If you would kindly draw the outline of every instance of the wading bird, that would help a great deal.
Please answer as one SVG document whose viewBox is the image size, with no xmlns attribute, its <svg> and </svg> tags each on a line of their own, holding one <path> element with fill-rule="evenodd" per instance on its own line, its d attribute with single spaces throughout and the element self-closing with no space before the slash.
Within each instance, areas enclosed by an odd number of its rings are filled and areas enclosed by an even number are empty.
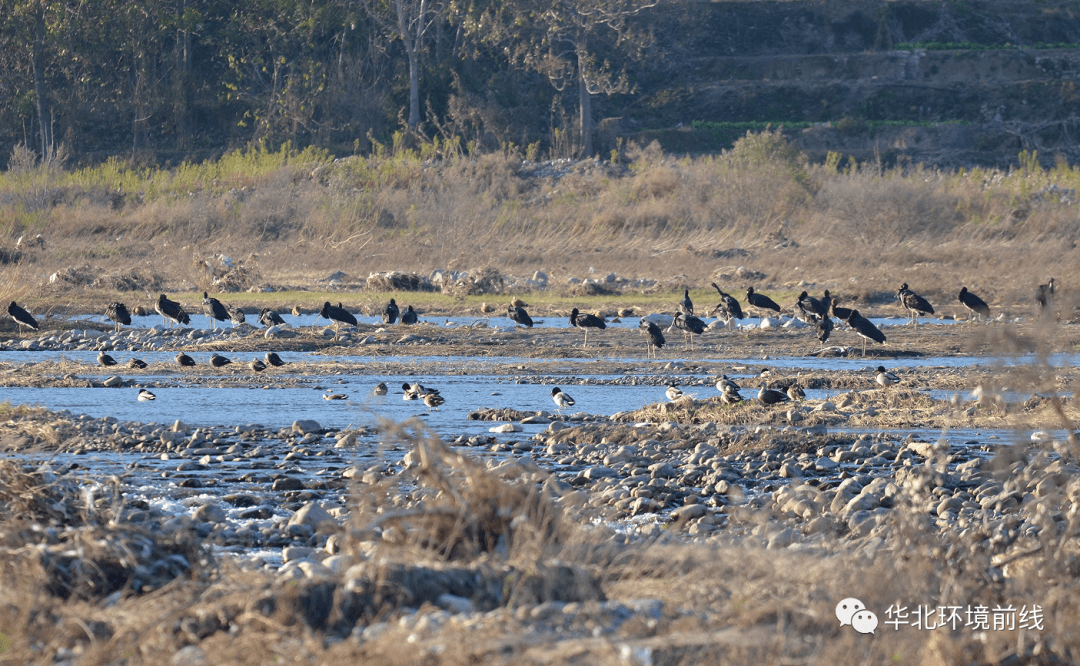
<svg viewBox="0 0 1080 666">
<path fill-rule="evenodd" d="M 733 319 L 740 320 L 744 318 L 744 314 L 738 301 L 732 296 L 722 291 L 715 283 L 710 283 L 719 294 L 721 299 L 720 303 L 716 306 L 710 314 L 725 319 Z"/>
<path fill-rule="evenodd" d="M 213 353 L 210 359 L 210 363 L 213 367 L 220 368 L 225 366 L 231 363 L 230 359 L 220 355 L 216 353 Z"/>
<path fill-rule="evenodd" d="M 285 325 L 286 323 L 280 315 L 275 311 L 269 308 L 265 308 L 260 311 L 258 319 L 259 324 L 268 328 L 275 325 Z"/>
<path fill-rule="evenodd" d="M 759 319 L 761 319 L 761 310 L 771 310 L 780 313 L 782 308 L 767 296 L 755 292 L 753 287 L 748 287 L 746 292 L 748 304 L 757 310 Z"/>
<path fill-rule="evenodd" d="M 897 383 L 901 380 L 894 374 L 887 371 L 884 367 L 879 365 L 875 370 L 876 374 L 876 381 L 880 386 L 887 387 Z"/>
<path fill-rule="evenodd" d="M 190 322 L 190 316 L 184 310 L 180 304 L 167 298 L 163 292 L 159 297 L 155 305 L 156 312 L 162 316 L 164 324 L 168 319 L 170 329 L 173 321 L 178 325 L 188 325 Z"/>
<path fill-rule="evenodd" d="M 1042 311 L 1053 305 L 1053 299 L 1055 292 L 1055 280 L 1051 276 L 1046 284 L 1040 284 L 1037 288 L 1035 298 Z"/>
<path fill-rule="evenodd" d="M 917 328 L 919 314 L 926 315 L 930 315 L 934 314 L 934 310 L 927 300 L 909 289 L 907 283 L 903 283 L 897 292 L 897 297 L 901 303 L 909 312 L 909 316 Z"/>
<path fill-rule="evenodd" d="M 122 325 L 131 325 L 131 315 L 125 305 L 121 302 L 113 302 L 106 307 L 105 312 L 105 316 L 116 324 L 115 329 L 118 333 Z"/>
<path fill-rule="evenodd" d="M 816 322 L 828 316 L 830 295 L 827 289 L 823 298 L 819 300 L 809 296 L 807 291 L 802 291 L 796 302 L 795 308 L 798 313 L 802 313 L 804 319 L 811 322 Z"/>
<path fill-rule="evenodd" d="M 35 319 L 24 309 L 18 305 L 13 300 L 8 307 L 8 313 L 18 325 L 20 334 L 24 326 L 38 331 L 38 325 Z"/>
<path fill-rule="evenodd" d="M 585 332 L 585 341 L 582 347 L 587 346 L 587 340 L 589 328 L 606 329 L 607 325 L 603 318 L 590 314 L 580 315 L 578 308 L 572 308 L 569 320 L 572 327 L 582 328 Z"/>
<path fill-rule="evenodd" d="M 113 357 L 107 354 L 103 351 L 99 351 L 97 358 L 97 363 L 103 367 L 108 367 L 117 365 L 117 363 Z"/>
<path fill-rule="evenodd" d="M 382 315 L 382 321 L 383 323 L 392 325 L 396 323 L 400 314 L 400 311 L 395 299 L 391 298 L 388 305 L 384 309 Z"/>
<path fill-rule="evenodd" d="M 721 375 L 720 379 L 717 380 L 716 385 L 717 390 L 722 393 L 726 391 L 739 391 L 741 387 L 736 382 L 725 375 Z"/>
<path fill-rule="evenodd" d="M 682 331 L 684 336 L 684 348 L 687 336 L 689 336 L 691 350 L 693 350 L 693 336 L 696 334 L 702 334 L 705 330 L 705 325 L 703 321 L 693 316 L 677 313 L 673 318 L 672 326 L 676 327 Z"/>
<path fill-rule="evenodd" d="M 684 289 L 684 298 L 678 303 L 677 310 L 681 313 L 690 316 L 694 315 L 694 306 L 689 296 L 688 289 Z"/>
<path fill-rule="evenodd" d="M 429 412 L 433 409 L 438 412 L 438 407 L 445 403 L 445 399 L 436 391 L 425 393 L 423 398 L 424 402 L 429 408 Z"/>
<path fill-rule="evenodd" d="M 140 389 L 137 397 L 138 401 L 151 401 L 156 399 L 156 395 L 149 391 L 145 389 Z"/>
<path fill-rule="evenodd" d="M 212 328 L 216 330 L 216 322 L 221 321 L 223 322 L 229 320 L 229 314 L 228 310 L 218 299 L 211 297 L 204 290 L 203 295 L 203 306 L 204 314 L 211 318 L 212 324 Z"/>
<path fill-rule="evenodd" d="M 254 357 L 249 364 L 250 368 L 257 373 L 264 371 L 266 369 L 266 365 L 261 361 Z"/>
<path fill-rule="evenodd" d="M 264 357 L 267 365 L 275 367 L 280 367 L 286 364 L 280 357 L 277 353 L 273 352 L 267 352 Z"/>
<path fill-rule="evenodd" d="M 197 364 L 194 359 L 182 352 L 180 352 L 174 357 L 176 362 L 182 367 L 193 367 Z"/>
<path fill-rule="evenodd" d="M 406 312 L 402 313 L 400 319 L 402 325 L 415 325 L 418 321 L 418 316 L 412 305 L 409 305 Z"/>
<path fill-rule="evenodd" d="M 228 308 L 229 318 L 234 328 L 237 326 L 246 324 L 246 317 L 243 311 L 238 307 Z"/>
<path fill-rule="evenodd" d="M 734 405 L 743 402 L 743 398 L 739 393 L 737 389 L 725 388 L 721 393 L 721 402 L 726 405 Z"/>
<path fill-rule="evenodd" d="M 517 324 L 530 328 L 533 326 L 533 321 L 523 306 L 515 306 L 511 304 L 507 307 L 508 313 L 508 317 Z"/>
<path fill-rule="evenodd" d="M 759 390 L 758 398 L 760 402 L 766 405 L 771 405 L 789 401 L 790 399 L 787 394 L 780 391 L 768 388 L 768 382 L 764 382 Z"/>
<path fill-rule="evenodd" d="M 655 357 L 655 350 L 663 347 L 666 341 L 662 331 L 658 325 L 643 318 L 639 323 L 639 329 L 646 339 L 647 345 L 647 356 Z"/>
<path fill-rule="evenodd" d="M 968 291 L 967 287 L 963 286 L 959 292 L 958 299 L 965 307 L 975 314 L 985 318 L 989 318 L 990 314 L 988 305 L 980 298 L 976 295 Z"/>
<path fill-rule="evenodd" d="M 325 302 L 320 311 L 319 316 L 326 319 L 333 321 L 336 330 L 337 324 L 345 324 L 357 327 L 357 322 L 356 318 L 342 307 L 340 303 L 337 307 L 332 305 L 328 302 Z"/>
<path fill-rule="evenodd" d="M 551 392 L 552 398 L 557 407 L 557 411 L 561 414 L 561 411 L 576 404 L 576 401 L 568 395 L 562 392 L 559 387 L 554 387 Z"/>
<path fill-rule="evenodd" d="M 866 341 L 868 340 L 877 342 L 884 345 L 886 341 L 886 336 L 875 326 L 867 319 L 861 316 L 857 310 L 851 310 L 846 321 L 851 328 L 863 339 L 862 356 L 865 357 Z"/>
<path fill-rule="evenodd" d="M 853 311 L 852 309 L 838 306 L 835 298 L 830 299 L 830 307 L 829 312 L 831 316 L 845 322 Z"/>
<path fill-rule="evenodd" d="M 817 321 L 816 330 L 817 339 L 823 344 L 826 343 L 830 336 L 834 326 L 834 325 L 830 316 L 824 316 Z"/>
</svg>

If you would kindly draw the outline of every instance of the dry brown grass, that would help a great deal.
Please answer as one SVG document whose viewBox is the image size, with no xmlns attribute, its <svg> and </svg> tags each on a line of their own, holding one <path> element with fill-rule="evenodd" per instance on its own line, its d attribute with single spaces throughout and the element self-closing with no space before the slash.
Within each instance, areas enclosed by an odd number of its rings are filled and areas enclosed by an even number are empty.
<svg viewBox="0 0 1080 666">
<path fill-rule="evenodd" d="M 30 290 L 55 270 L 88 264 L 100 272 L 145 268 L 167 277 L 170 290 L 198 286 L 201 278 L 193 263 L 221 252 L 237 259 L 257 254 L 266 280 L 275 283 L 310 280 L 337 270 L 360 276 L 379 271 L 471 270 L 490 265 L 519 276 L 544 269 L 556 283 L 589 270 L 665 280 L 681 275 L 687 284 L 705 284 L 721 263 L 761 272 L 767 285 L 782 286 L 803 280 L 837 286 L 891 292 L 903 281 L 942 300 L 953 300 L 962 283 L 993 304 L 1029 302 L 1033 286 L 1054 274 L 1064 286 L 1075 273 L 1077 220 L 1071 195 L 1061 193 L 1080 184 L 1073 169 L 946 173 L 921 169 L 885 170 L 871 164 L 839 171 L 828 165 L 810 165 L 776 134 L 748 136 L 723 156 L 675 159 L 654 148 L 630 151 L 630 167 L 588 162 L 550 167 L 560 175 L 537 175 L 510 153 L 428 162 L 407 154 L 345 160 L 310 171 L 291 165 L 257 176 L 234 174 L 214 183 L 197 182 L 169 192 L 146 186 L 151 193 L 105 191 L 52 173 L 51 196 L 41 200 L 38 181 L 8 179 L 0 210 L 8 219 L 5 245 L 25 233 L 45 233 L 47 249 L 30 254 L 18 284 Z M 714 257 L 735 247 L 750 253 L 733 261 Z"/>
</svg>

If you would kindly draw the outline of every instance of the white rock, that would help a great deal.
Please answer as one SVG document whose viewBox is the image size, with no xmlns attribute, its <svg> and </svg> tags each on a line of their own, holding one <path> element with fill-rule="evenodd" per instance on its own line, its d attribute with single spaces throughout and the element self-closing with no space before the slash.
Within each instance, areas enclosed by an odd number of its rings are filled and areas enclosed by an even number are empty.
<svg viewBox="0 0 1080 666">
<path fill-rule="evenodd" d="M 292 431 L 295 433 L 305 434 L 312 433 L 320 433 L 323 429 L 317 421 L 310 419 L 298 419 L 292 425 Z"/>
<path fill-rule="evenodd" d="M 319 504 L 315 502 L 310 502 L 299 509 L 288 521 L 287 525 L 308 525 L 317 531 L 321 528 L 333 531 L 337 529 L 338 525 L 335 519 Z"/>
</svg>

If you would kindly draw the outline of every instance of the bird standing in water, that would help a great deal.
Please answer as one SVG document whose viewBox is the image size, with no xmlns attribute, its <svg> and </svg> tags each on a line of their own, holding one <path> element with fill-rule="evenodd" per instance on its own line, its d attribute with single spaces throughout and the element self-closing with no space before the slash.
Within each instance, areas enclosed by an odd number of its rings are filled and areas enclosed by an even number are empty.
<svg viewBox="0 0 1080 666">
<path fill-rule="evenodd" d="M 559 387 L 554 387 L 551 392 L 552 398 L 557 407 L 559 414 L 564 409 L 572 406 L 576 404 L 576 401 L 568 395 L 562 392 Z"/>
</svg>

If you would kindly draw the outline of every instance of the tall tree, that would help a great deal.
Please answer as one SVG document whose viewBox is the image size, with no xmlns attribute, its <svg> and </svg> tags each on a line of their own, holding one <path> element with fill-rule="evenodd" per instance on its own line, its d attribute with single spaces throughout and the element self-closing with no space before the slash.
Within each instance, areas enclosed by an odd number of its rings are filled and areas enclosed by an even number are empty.
<svg viewBox="0 0 1080 666">
<path fill-rule="evenodd" d="M 515 60 L 546 75 L 553 86 L 560 91 L 576 86 L 579 110 L 579 127 L 584 157 L 594 153 L 593 143 L 592 96 L 599 94 L 609 95 L 631 91 L 625 66 L 613 65 L 611 61 L 640 57 L 652 40 L 652 35 L 630 23 L 633 17 L 658 4 L 659 0 L 522 0 L 518 2 L 491 2 L 470 26 L 486 39 L 502 42 Z"/>
<path fill-rule="evenodd" d="M 415 130 L 420 121 L 419 87 L 420 57 L 424 45 L 425 35 L 446 9 L 446 3 L 442 0 L 364 0 L 364 6 L 372 18 L 396 38 L 401 40 L 408 60 L 410 97 L 408 127 Z"/>
</svg>

